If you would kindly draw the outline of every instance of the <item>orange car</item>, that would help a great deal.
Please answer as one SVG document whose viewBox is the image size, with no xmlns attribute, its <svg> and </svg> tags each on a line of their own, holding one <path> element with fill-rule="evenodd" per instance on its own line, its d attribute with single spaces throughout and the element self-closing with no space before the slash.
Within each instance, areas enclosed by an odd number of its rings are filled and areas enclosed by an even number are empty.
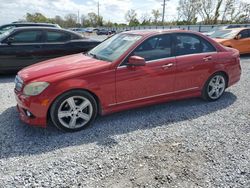
<svg viewBox="0 0 250 188">
<path fill-rule="evenodd" d="M 212 38 L 216 41 L 225 46 L 234 48 L 238 50 L 239 50 L 240 54 L 245 54 L 250 53 L 250 29 L 246 28 L 233 28 L 231 29 L 226 29 L 217 31 L 210 36 Z"/>
</svg>

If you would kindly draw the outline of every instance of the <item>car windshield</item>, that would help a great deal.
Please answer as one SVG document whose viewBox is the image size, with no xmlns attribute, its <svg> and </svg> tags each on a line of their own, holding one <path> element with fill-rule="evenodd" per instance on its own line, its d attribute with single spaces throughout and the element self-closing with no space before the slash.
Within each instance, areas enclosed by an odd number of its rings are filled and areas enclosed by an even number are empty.
<svg viewBox="0 0 250 188">
<path fill-rule="evenodd" d="M 220 30 L 215 32 L 209 37 L 214 38 L 229 39 L 234 38 L 238 31 L 234 30 Z"/>
<path fill-rule="evenodd" d="M 10 29 L 2 33 L 0 33 L 0 41 L 1 41 L 13 31 L 13 29 Z"/>
<path fill-rule="evenodd" d="M 224 25 L 223 27 L 216 27 L 212 28 L 209 32 L 214 32 L 225 29 Z"/>
<path fill-rule="evenodd" d="M 4 27 L 0 27 L 0 34 L 1 34 L 9 30 L 14 28 L 14 26 L 2 26 Z"/>
<path fill-rule="evenodd" d="M 143 36 L 138 35 L 128 34 L 118 34 L 106 40 L 96 47 L 87 53 L 89 55 L 97 59 L 99 59 L 107 61 L 112 62 L 116 60 L 126 51 L 142 37 Z"/>
</svg>

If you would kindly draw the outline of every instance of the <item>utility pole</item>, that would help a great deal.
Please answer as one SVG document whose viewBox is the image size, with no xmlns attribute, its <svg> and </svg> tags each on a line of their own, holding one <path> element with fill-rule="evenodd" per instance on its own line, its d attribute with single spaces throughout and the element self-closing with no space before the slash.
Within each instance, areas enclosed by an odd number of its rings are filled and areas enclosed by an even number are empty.
<svg viewBox="0 0 250 188">
<path fill-rule="evenodd" d="M 165 12 L 166 0 L 163 0 L 163 6 L 162 4 L 163 8 L 162 21 L 163 24 L 164 22 Z"/>
<path fill-rule="evenodd" d="M 78 12 L 77 22 L 80 23 L 80 20 L 79 9 Z"/>
<path fill-rule="evenodd" d="M 97 6 L 98 9 L 98 19 L 100 15 L 99 14 L 100 14 L 99 9 L 100 11 L 100 7 L 99 0 L 97 5 L 98 7 Z"/>
<path fill-rule="evenodd" d="M 162 21 L 163 25 L 164 23 L 165 15 L 166 1 L 170 1 L 168 0 L 163 0 L 163 6 L 162 4 L 163 8 Z"/>
<path fill-rule="evenodd" d="M 98 20 L 97 26 L 99 26 L 100 20 L 100 7 L 99 0 L 97 6 L 98 11 L 98 15 L 97 22 Z"/>
</svg>

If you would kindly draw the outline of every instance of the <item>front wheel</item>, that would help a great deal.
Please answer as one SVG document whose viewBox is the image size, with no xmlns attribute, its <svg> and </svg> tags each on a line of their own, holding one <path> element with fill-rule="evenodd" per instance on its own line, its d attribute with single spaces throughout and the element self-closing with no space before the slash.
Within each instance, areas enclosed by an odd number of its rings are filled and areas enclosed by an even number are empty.
<svg viewBox="0 0 250 188">
<path fill-rule="evenodd" d="M 202 98 L 209 101 L 213 101 L 217 100 L 224 94 L 226 87 L 226 81 L 227 81 L 225 76 L 221 73 L 217 73 L 210 77 L 210 78 L 206 83 L 203 89 L 202 94 Z"/>
<path fill-rule="evenodd" d="M 93 96 L 87 92 L 85 91 L 78 90 L 74 90 L 63 94 L 56 99 L 51 108 L 50 112 L 50 116 L 53 123 L 56 127 L 62 130 L 70 132 L 79 131 L 85 128 L 86 127 L 96 118 L 97 114 L 97 104 Z"/>
</svg>

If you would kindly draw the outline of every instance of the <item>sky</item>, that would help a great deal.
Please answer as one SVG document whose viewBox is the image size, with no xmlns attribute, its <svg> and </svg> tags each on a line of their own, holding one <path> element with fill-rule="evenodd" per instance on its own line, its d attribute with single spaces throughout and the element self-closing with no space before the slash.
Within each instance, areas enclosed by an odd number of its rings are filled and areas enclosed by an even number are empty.
<svg viewBox="0 0 250 188">
<path fill-rule="evenodd" d="M 79 10 L 80 15 L 84 14 L 85 15 L 90 12 L 94 12 L 97 13 L 97 4 L 98 0 L 0 0 L 0 25 L 16 21 L 20 19 L 24 19 L 27 12 L 32 13 L 39 12 L 48 17 L 54 17 L 58 15 L 62 17 L 70 13 L 74 13 L 77 14 Z M 151 14 L 151 9 L 158 9 L 162 12 L 162 6 L 163 0 L 99 0 L 100 6 L 100 15 L 104 17 L 104 20 L 109 21 L 120 23 L 126 23 L 125 18 L 125 14 L 128 10 L 133 9 L 137 12 L 139 20 L 144 13 Z M 166 10 L 166 15 L 165 19 L 170 21 L 177 17 L 176 9 L 178 4 L 178 0 L 171 0 L 167 1 Z"/>
</svg>

